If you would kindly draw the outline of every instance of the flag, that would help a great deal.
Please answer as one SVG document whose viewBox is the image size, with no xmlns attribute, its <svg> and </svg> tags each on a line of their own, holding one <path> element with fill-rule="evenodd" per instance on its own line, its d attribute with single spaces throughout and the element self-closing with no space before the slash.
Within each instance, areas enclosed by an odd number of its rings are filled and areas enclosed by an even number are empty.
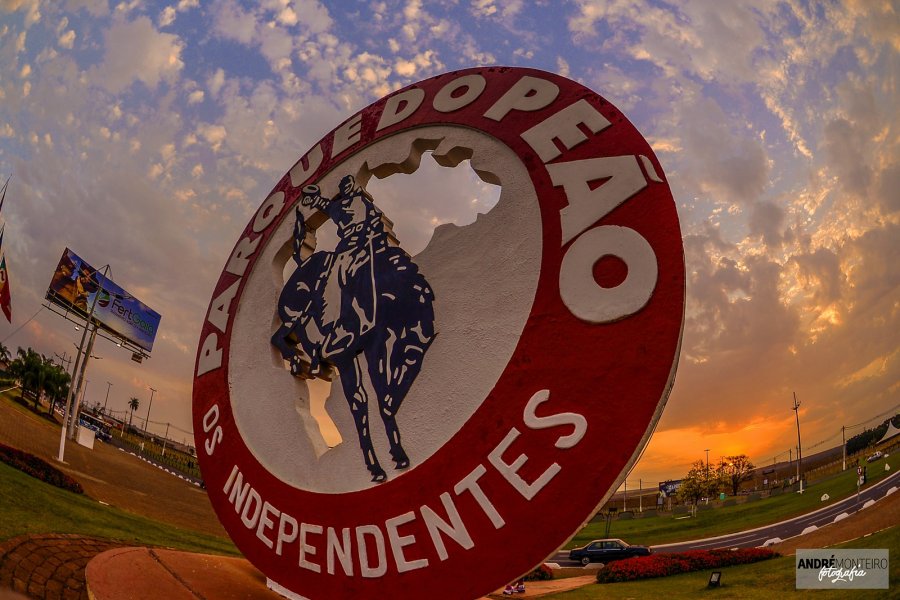
<svg viewBox="0 0 900 600">
<path fill-rule="evenodd" d="M 0 307 L 9 322 L 11 323 L 11 296 L 5 257 L 5 254 L 0 260 Z"/>
<path fill-rule="evenodd" d="M 0 231 L 0 307 L 9 322 L 11 323 L 11 298 L 8 274 L 5 257 L 2 247 L 3 234 L 5 231 L 5 223 Z M 3 200 L 0 200 L 1 205 Z"/>
</svg>

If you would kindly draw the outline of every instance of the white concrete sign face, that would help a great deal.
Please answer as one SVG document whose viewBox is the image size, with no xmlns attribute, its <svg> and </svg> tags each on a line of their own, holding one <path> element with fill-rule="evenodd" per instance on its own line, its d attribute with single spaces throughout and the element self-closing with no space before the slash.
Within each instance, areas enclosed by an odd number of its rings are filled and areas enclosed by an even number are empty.
<svg viewBox="0 0 900 600">
<path fill-rule="evenodd" d="M 360 597 L 480 597 L 533 568 L 575 533 L 618 484 L 647 441 L 671 387 L 680 343 L 684 302 L 683 250 L 674 203 L 658 162 L 644 139 L 616 109 L 589 89 L 556 75 L 528 69 L 484 68 L 445 74 L 400 90 L 351 117 L 309 150 L 271 191 L 238 240 L 215 289 L 201 335 L 194 389 L 194 418 L 200 462 L 214 508 L 241 551 L 280 587 L 307 598 Z M 497 206 L 470 226 L 439 226 L 425 251 L 412 258 L 396 246 L 378 199 L 365 191 L 369 180 L 414 171 L 426 150 L 443 166 L 454 167 L 466 159 L 484 180 L 502 187 Z M 329 450 L 311 410 L 311 390 L 323 380 L 332 381 L 325 407 L 343 441 Z M 316 230 L 329 221 L 339 238 L 334 250 L 316 249 Z"/>
</svg>

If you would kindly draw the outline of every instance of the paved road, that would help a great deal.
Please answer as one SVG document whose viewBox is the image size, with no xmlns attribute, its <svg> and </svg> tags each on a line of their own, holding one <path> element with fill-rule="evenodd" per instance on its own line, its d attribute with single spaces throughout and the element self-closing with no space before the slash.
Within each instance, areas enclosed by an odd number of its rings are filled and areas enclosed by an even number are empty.
<svg viewBox="0 0 900 600">
<path fill-rule="evenodd" d="M 859 497 L 855 494 L 845 499 L 801 516 L 770 525 L 742 532 L 698 540 L 653 546 L 653 552 L 668 553 L 699 549 L 757 547 L 787 539 L 801 534 L 810 527 L 821 527 L 842 519 L 862 509 L 867 502 L 882 499 L 889 489 L 900 487 L 900 470 L 867 487 L 860 492 Z M 552 557 L 549 561 L 557 562 L 562 566 L 577 566 L 577 562 L 568 560 L 568 551 L 561 551 Z"/>
</svg>

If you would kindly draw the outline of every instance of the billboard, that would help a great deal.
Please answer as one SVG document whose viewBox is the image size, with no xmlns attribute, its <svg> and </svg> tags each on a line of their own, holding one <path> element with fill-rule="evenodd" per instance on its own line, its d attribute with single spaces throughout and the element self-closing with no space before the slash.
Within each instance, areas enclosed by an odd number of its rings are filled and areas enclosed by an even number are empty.
<svg viewBox="0 0 900 600">
<path fill-rule="evenodd" d="M 659 489 L 664 497 L 670 497 L 674 495 L 681 486 L 684 480 L 670 480 L 659 483 Z"/>
<path fill-rule="evenodd" d="M 68 310 L 73 310 L 86 317 L 96 296 L 99 292 L 93 314 L 94 321 L 108 331 L 133 343 L 147 352 L 151 351 L 161 318 L 159 314 L 148 307 L 91 266 L 72 251 L 66 248 L 53 275 L 46 297 L 50 301 Z"/>
</svg>

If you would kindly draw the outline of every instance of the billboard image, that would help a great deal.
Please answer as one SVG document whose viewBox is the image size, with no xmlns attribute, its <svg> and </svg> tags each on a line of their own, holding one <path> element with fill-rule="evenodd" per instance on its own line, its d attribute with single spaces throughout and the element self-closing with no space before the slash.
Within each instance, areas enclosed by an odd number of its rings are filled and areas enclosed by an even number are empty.
<svg viewBox="0 0 900 600">
<path fill-rule="evenodd" d="M 659 483 L 659 489 L 664 497 L 670 497 L 674 495 L 681 486 L 684 480 L 670 480 Z"/>
<path fill-rule="evenodd" d="M 53 276 L 46 296 L 48 300 L 68 310 L 75 310 L 86 317 L 94 300 L 98 293 L 93 315 L 94 321 L 108 331 L 133 343 L 148 352 L 152 349 L 153 344 L 160 322 L 161 316 L 127 292 L 114 282 L 92 267 L 72 251 L 66 248 Z"/>
</svg>

